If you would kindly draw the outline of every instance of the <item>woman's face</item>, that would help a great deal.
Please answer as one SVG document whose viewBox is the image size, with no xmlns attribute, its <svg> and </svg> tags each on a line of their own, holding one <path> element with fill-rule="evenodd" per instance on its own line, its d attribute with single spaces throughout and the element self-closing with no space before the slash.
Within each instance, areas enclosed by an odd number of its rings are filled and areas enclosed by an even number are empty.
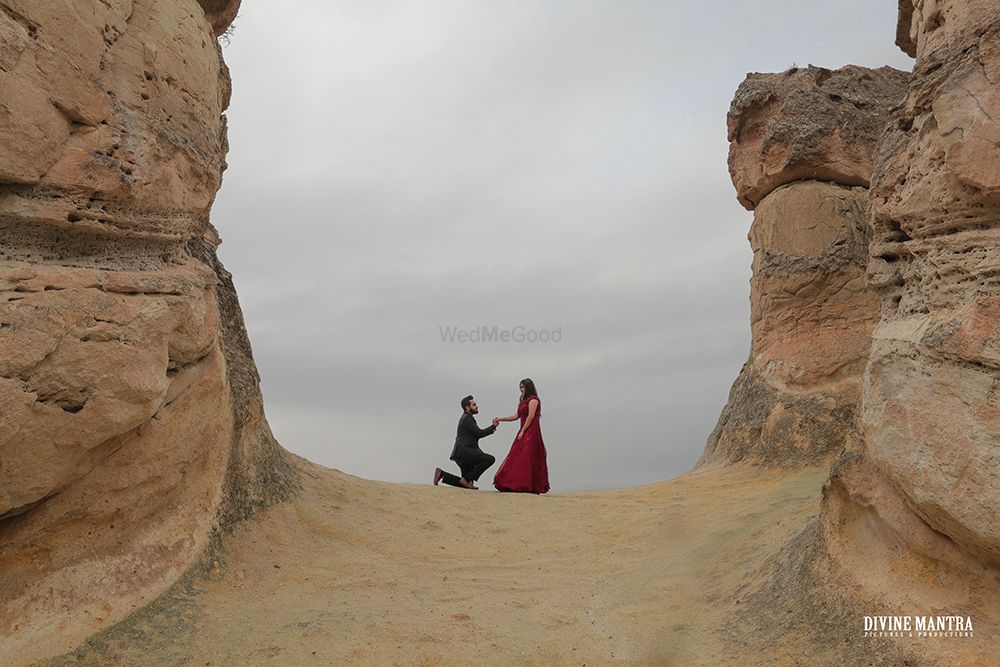
<svg viewBox="0 0 1000 667">
<path fill-rule="evenodd" d="M 523 383 L 519 385 L 520 397 L 523 398 L 524 396 L 525 391 L 525 387 Z"/>
</svg>

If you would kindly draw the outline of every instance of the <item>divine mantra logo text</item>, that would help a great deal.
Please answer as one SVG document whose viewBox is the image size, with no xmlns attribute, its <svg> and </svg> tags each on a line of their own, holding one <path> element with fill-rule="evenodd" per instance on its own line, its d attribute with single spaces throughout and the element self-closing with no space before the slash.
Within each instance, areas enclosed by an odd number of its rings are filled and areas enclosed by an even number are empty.
<svg viewBox="0 0 1000 667">
<path fill-rule="evenodd" d="M 939 616 L 864 616 L 864 637 L 913 637 L 917 638 L 944 637 L 973 637 L 973 625 L 971 617 L 955 615 Z"/>
</svg>

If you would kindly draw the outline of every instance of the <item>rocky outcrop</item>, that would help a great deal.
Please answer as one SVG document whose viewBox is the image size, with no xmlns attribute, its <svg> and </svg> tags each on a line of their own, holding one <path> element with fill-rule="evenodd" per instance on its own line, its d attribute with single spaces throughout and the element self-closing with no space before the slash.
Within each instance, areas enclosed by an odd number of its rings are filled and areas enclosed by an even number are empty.
<svg viewBox="0 0 1000 667">
<path fill-rule="evenodd" d="M 789 386 L 787 376 L 773 375 L 765 385 L 761 368 L 783 369 L 791 358 L 804 368 L 812 350 L 818 363 L 843 350 L 852 360 L 838 376 L 823 369 L 813 376 L 837 379 L 828 406 L 842 406 L 842 429 L 810 434 L 827 440 L 827 454 L 842 449 L 825 484 L 819 520 L 804 527 L 752 589 L 744 611 L 767 620 L 752 637 L 758 651 L 803 634 L 823 646 L 831 636 L 856 648 L 867 664 L 993 664 L 1000 625 L 1000 467 L 996 454 L 1000 433 L 1000 143 L 1000 9 L 994 1 L 900 0 L 897 45 L 918 60 L 897 105 L 887 105 L 856 128 L 885 116 L 885 130 L 866 155 L 837 128 L 845 121 L 829 122 L 830 109 L 813 116 L 784 102 L 777 92 L 788 90 L 762 76 L 738 93 L 730 123 L 730 163 L 742 203 L 754 207 L 753 350 L 706 451 L 706 460 L 768 459 L 758 452 L 789 450 L 784 432 L 767 431 L 766 413 L 787 414 L 788 399 L 774 391 L 775 384 Z M 871 335 L 867 343 L 841 329 L 827 346 L 809 344 L 807 334 L 849 322 L 832 307 L 817 317 L 780 317 L 777 304 L 810 304 L 818 284 L 861 285 L 861 274 L 818 271 L 816 283 L 790 282 L 791 290 L 777 291 L 758 259 L 783 238 L 758 232 L 764 207 L 785 188 L 806 189 L 803 179 L 773 190 L 772 183 L 803 178 L 809 159 L 826 162 L 815 171 L 847 183 L 869 183 L 869 191 L 858 190 L 856 223 L 864 230 L 868 249 L 862 287 L 851 313 L 867 313 L 851 331 Z M 860 618 L 867 614 L 914 616 L 959 615 L 974 622 L 974 636 L 888 639 L 861 637 Z M 791 108 L 789 124 L 766 120 L 782 108 Z M 793 408 L 821 420 L 815 405 L 799 402 Z M 792 230 L 811 236 L 815 226 L 799 222 Z M 751 155 L 740 154 L 741 138 L 750 137 Z M 775 290 L 782 298 L 756 297 Z M 827 137 L 812 145 L 803 137 Z M 795 98 L 821 100 L 812 93 Z M 846 622 L 830 622 L 838 613 Z"/>
<path fill-rule="evenodd" d="M 861 380 L 878 314 L 878 301 L 865 286 L 864 276 L 868 253 L 868 185 L 871 175 L 872 153 L 889 109 L 900 101 L 905 90 L 906 74 L 889 68 L 874 70 L 850 66 L 834 71 L 814 67 L 777 74 L 751 74 L 739 88 L 729 114 L 730 170 L 740 201 L 755 211 L 749 237 L 754 254 L 751 294 L 751 355 L 735 383 L 701 461 L 750 461 L 771 465 L 818 463 L 838 452 L 856 430 Z"/>
<path fill-rule="evenodd" d="M 764 197 L 781 185 L 801 180 L 818 180 L 850 186 L 868 187 L 872 171 L 872 149 L 883 129 L 888 111 L 900 101 L 905 88 L 905 74 L 890 67 L 871 69 L 850 65 L 837 70 L 815 67 L 793 68 L 781 74 L 751 73 L 738 88 L 728 115 L 729 169 L 740 203 L 752 211 Z"/>
<path fill-rule="evenodd" d="M 936 2 L 901 2 L 899 44 L 918 58 L 904 104 L 891 116 L 889 129 L 877 148 L 872 186 L 871 241 L 868 280 L 882 304 L 866 374 L 862 412 L 865 439 L 843 455 L 825 489 L 824 538 L 827 551 L 846 573 L 863 557 L 890 574 L 879 579 L 861 577 L 862 588 L 892 607 L 912 602 L 914 589 L 924 593 L 923 605 L 941 603 L 996 622 L 1000 605 L 996 598 L 1000 550 L 1000 354 L 1000 87 L 1000 7 L 994 2 L 940 0 Z"/>
<path fill-rule="evenodd" d="M 159 594 L 195 561 L 219 530 L 288 494 L 295 486 L 295 472 L 272 437 L 263 415 L 257 378 L 232 282 L 214 256 L 218 238 L 208 216 L 225 167 L 229 79 L 216 38 L 237 10 L 239 2 L 124 0 L 83 0 L 69 4 L 0 0 L 0 561 L 0 663 L 17 664 L 73 647 L 80 639 L 116 621 Z"/>
<path fill-rule="evenodd" d="M 205 13 L 207 19 L 212 27 L 213 31 L 216 36 L 221 36 L 234 21 L 240 8 L 241 0 L 198 0 Z"/>
</svg>

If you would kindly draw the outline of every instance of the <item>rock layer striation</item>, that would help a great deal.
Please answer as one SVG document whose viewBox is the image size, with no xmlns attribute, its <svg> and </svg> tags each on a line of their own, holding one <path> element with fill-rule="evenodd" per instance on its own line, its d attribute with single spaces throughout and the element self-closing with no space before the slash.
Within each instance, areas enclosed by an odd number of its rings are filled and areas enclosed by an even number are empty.
<svg viewBox="0 0 1000 667">
<path fill-rule="evenodd" d="M 193 563 L 219 529 L 292 492 L 297 475 L 271 436 L 263 415 L 257 378 L 232 282 L 214 255 L 219 239 L 208 217 L 225 165 L 229 78 L 216 37 L 234 16 L 239 2 L 93 0 L 65 3 L 0 0 L 0 578 L 0 663 L 17 664 L 72 648 L 80 639 L 116 621 L 162 592 Z"/>
<path fill-rule="evenodd" d="M 891 68 L 873 70 L 852 66 L 834 71 L 813 67 L 776 74 L 751 74 L 738 89 L 729 114 L 730 169 L 740 202 L 755 212 L 749 235 L 754 257 L 750 290 L 752 342 L 750 357 L 738 377 L 701 461 L 747 461 L 780 466 L 819 462 L 839 451 L 848 438 L 856 436 L 861 380 L 878 316 L 878 301 L 866 287 L 864 277 L 868 254 L 868 184 L 871 177 L 872 153 L 888 111 L 904 94 L 907 75 Z"/>
<path fill-rule="evenodd" d="M 826 550 L 846 573 L 860 557 L 889 574 L 881 579 L 860 578 L 864 590 L 890 605 L 906 605 L 920 590 L 924 603 L 963 609 L 997 625 L 1000 554 L 1000 312 L 1000 114 L 1000 7 L 993 2 L 961 1 L 913 2 L 900 2 L 899 44 L 918 59 L 903 105 L 895 111 L 876 152 L 871 191 L 871 242 L 867 281 L 880 300 L 881 312 L 866 372 L 862 406 L 863 442 L 843 454 L 825 488 L 823 523 Z"/>
</svg>

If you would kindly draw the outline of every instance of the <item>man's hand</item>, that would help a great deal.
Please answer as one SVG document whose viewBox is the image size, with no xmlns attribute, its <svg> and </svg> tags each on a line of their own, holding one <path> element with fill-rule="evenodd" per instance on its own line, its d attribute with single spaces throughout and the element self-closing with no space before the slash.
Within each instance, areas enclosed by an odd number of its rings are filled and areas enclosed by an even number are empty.
<svg viewBox="0 0 1000 667">
<path fill-rule="evenodd" d="M 498 417 L 494 417 L 492 420 L 492 425 L 495 427 L 497 427 L 500 421 L 500 418 Z"/>
</svg>

